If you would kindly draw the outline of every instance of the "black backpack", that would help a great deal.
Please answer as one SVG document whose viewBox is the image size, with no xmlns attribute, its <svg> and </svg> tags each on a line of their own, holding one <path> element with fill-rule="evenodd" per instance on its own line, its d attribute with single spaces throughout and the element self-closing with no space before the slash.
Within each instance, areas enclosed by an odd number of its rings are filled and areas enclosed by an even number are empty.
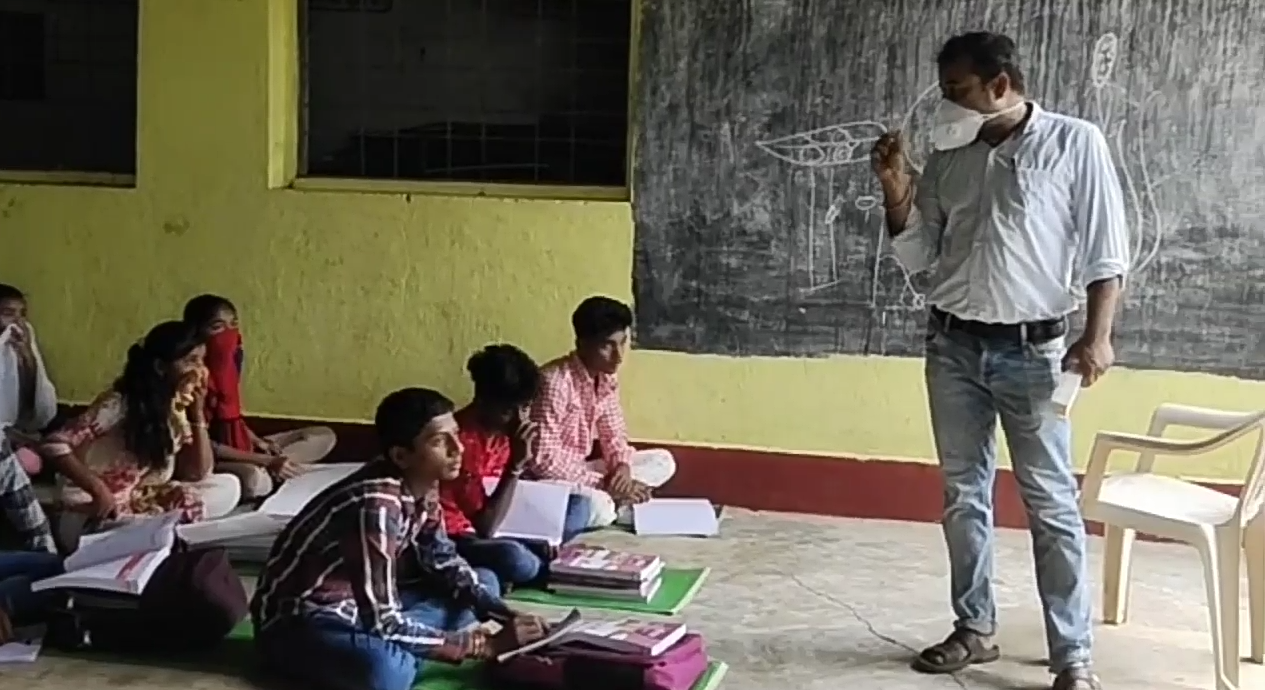
<svg viewBox="0 0 1265 690">
<path fill-rule="evenodd" d="M 207 650 L 218 645 L 248 612 L 248 599 L 244 586 L 222 548 L 189 549 L 179 542 L 177 548 L 157 569 L 141 594 L 135 595 L 80 589 L 67 591 L 65 603 L 51 612 L 45 642 L 51 647 L 64 650 L 88 650 L 133 654 L 184 654 Z"/>
</svg>

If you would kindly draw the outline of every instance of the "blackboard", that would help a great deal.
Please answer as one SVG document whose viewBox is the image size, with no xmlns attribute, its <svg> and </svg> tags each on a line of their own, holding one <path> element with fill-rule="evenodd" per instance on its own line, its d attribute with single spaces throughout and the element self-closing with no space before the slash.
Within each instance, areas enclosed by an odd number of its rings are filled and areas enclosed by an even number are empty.
<svg viewBox="0 0 1265 690">
<path fill-rule="evenodd" d="M 1030 96 L 1048 109 L 1089 119 L 1101 126 L 1113 147 L 1132 226 L 1135 260 L 1116 336 L 1117 361 L 1132 367 L 1208 371 L 1265 379 L 1265 40 L 1265 15 L 1248 0 L 1079 1 L 1031 0 L 644 0 L 641 31 L 634 181 L 636 342 L 640 348 L 743 356 L 920 355 L 926 319 L 921 276 L 907 276 L 891 254 L 883 235 L 881 193 L 869 169 L 868 151 L 879 134 L 898 127 L 912 140 L 914 164 L 926 159 L 926 123 L 937 104 L 935 56 L 947 36 L 980 28 L 1009 34 L 1020 46 Z"/>
</svg>

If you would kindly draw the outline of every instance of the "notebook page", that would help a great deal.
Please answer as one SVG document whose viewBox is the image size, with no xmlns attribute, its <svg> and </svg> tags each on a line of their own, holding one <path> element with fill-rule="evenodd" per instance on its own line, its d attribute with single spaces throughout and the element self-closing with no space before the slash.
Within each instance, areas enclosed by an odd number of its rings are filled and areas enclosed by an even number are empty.
<svg viewBox="0 0 1265 690">
<path fill-rule="evenodd" d="M 90 540 L 82 540 L 78 549 L 65 560 L 65 571 L 71 572 L 122 559 L 138 554 L 156 551 L 170 551 L 175 541 L 175 529 L 181 516 L 177 511 L 167 514 L 131 520 Z"/>
<path fill-rule="evenodd" d="M 677 498 L 660 498 L 651 500 L 633 507 L 635 532 L 640 535 L 657 536 L 696 536 L 709 537 L 719 535 L 719 522 L 713 505 L 707 499 Z"/>
<path fill-rule="evenodd" d="M 552 545 L 561 544 L 571 490 L 569 486 L 555 483 L 519 480 L 515 488 L 513 498 L 503 520 L 494 536 L 544 541 Z"/>
<path fill-rule="evenodd" d="M 275 537 L 285 525 L 289 518 L 254 511 L 221 518 L 177 526 L 178 535 L 191 545 L 224 543 L 229 541 L 253 537 L 266 536 Z"/>
<path fill-rule="evenodd" d="M 284 482 L 276 493 L 263 502 L 258 512 L 279 516 L 294 517 L 310 501 L 328 487 L 350 475 L 361 468 L 364 464 L 352 463 L 333 464 L 308 466 L 302 473 Z"/>
</svg>

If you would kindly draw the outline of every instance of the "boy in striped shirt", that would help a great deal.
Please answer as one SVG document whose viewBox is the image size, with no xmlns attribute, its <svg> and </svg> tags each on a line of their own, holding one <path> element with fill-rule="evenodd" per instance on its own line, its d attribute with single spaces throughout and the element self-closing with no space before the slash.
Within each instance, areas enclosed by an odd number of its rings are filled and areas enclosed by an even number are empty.
<svg viewBox="0 0 1265 690">
<path fill-rule="evenodd" d="M 542 637 L 545 627 L 540 618 L 512 611 L 502 600 L 493 573 L 472 569 L 456 552 L 443 527 L 437 491 L 439 481 L 455 477 L 461 466 L 461 446 L 451 401 L 433 390 L 408 388 L 385 397 L 374 418 L 384 455 L 312 499 L 281 533 L 270 554 L 251 605 L 258 647 L 267 673 L 318 690 L 408 690 L 414 684 L 421 663 L 430 660 L 452 663 L 487 658 Z M 477 624 L 490 619 L 502 627 L 493 635 Z"/>
</svg>

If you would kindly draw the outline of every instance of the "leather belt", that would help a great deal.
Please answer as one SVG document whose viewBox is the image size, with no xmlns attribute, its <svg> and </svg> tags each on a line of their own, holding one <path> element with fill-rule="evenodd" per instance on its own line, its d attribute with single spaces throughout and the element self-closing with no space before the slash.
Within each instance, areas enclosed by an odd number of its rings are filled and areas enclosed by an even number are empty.
<svg viewBox="0 0 1265 690">
<path fill-rule="evenodd" d="M 1001 324 L 962 319 L 932 306 L 930 314 L 944 331 L 958 331 L 978 338 L 990 340 L 1002 340 L 1040 344 L 1064 336 L 1068 331 L 1068 319 L 1061 317 L 1052 319 L 1014 324 Z"/>
</svg>

